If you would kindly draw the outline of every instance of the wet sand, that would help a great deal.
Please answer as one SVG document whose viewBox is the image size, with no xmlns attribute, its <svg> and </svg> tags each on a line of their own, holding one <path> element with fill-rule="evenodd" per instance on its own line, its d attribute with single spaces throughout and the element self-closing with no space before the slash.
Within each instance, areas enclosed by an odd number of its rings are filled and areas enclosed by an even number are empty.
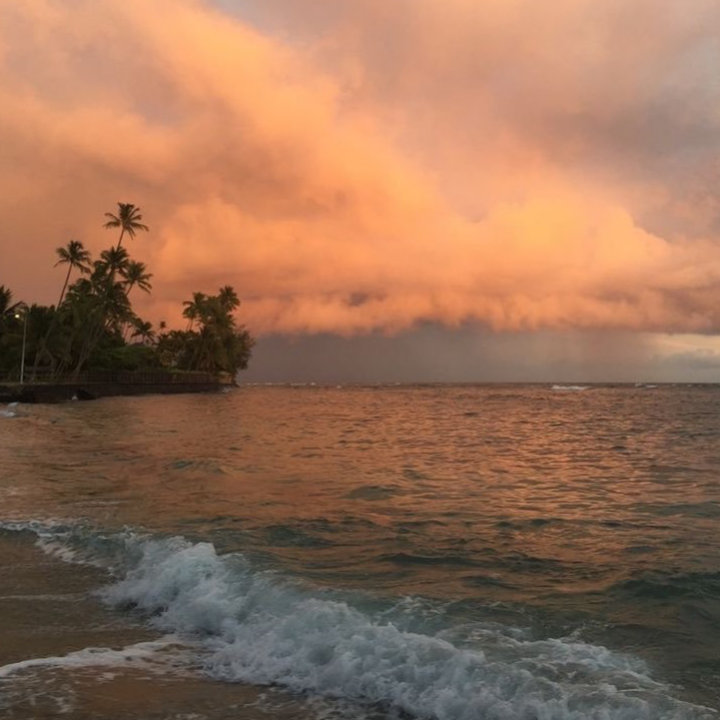
<svg viewBox="0 0 720 720">
<path fill-rule="evenodd" d="M 90 648 L 122 649 L 135 644 L 157 640 L 158 634 L 103 605 L 92 593 L 108 580 L 104 572 L 91 566 L 70 564 L 47 555 L 35 545 L 35 537 L 29 533 L 0 533 L 0 714 L 7 720 L 41 720 L 63 716 L 81 720 L 105 718 L 115 720 L 199 720 L 210 715 L 218 719 L 217 707 L 225 707 L 227 720 L 265 720 L 269 718 L 294 718 L 298 716 L 298 700 L 273 690 L 265 692 L 247 685 L 221 683 L 206 679 L 188 667 L 148 676 L 147 666 L 136 670 L 126 665 L 114 667 L 106 665 L 65 666 L 51 658 L 63 658 Z M 49 658 L 49 664 L 30 664 L 8 673 L 8 665 Z M 12 686 L 4 677 L 12 679 Z"/>
</svg>

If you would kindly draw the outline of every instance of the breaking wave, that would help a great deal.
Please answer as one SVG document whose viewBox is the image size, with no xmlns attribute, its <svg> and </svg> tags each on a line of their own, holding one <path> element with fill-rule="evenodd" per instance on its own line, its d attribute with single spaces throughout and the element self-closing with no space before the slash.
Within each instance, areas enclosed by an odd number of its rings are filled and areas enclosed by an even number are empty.
<svg viewBox="0 0 720 720">
<path fill-rule="evenodd" d="M 155 538 L 128 532 L 110 536 L 68 530 L 38 531 L 44 549 L 65 560 L 97 562 L 104 557 L 119 577 L 99 592 L 103 600 L 120 610 L 140 613 L 155 627 L 196 647 L 198 661 L 210 677 L 222 681 L 281 686 L 292 691 L 385 707 L 419 718 L 442 720 L 591 719 L 610 720 L 718 718 L 714 711 L 674 699 L 668 687 L 654 680 L 642 660 L 570 638 L 536 640 L 520 629 L 489 623 L 469 623 L 428 632 L 420 606 L 407 598 L 398 602 L 405 620 L 397 622 L 400 613 L 363 609 L 362 598 L 341 600 L 331 592 L 310 588 L 271 571 L 259 571 L 241 554 L 218 555 L 212 544 L 176 538 Z M 57 543 L 73 552 L 58 552 Z"/>
</svg>

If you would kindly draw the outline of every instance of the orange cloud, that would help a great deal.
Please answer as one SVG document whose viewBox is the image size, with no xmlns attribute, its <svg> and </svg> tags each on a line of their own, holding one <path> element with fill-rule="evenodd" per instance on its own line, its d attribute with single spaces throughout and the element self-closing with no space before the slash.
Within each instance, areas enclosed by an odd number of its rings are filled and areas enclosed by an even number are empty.
<svg viewBox="0 0 720 720">
<path fill-rule="evenodd" d="M 102 214 L 119 200 L 139 204 L 152 232 L 136 239 L 130 249 L 154 270 L 154 295 L 140 309 L 156 318 L 178 319 L 180 302 L 193 291 L 234 284 L 243 299 L 243 318 L 255 333 L 394 332 L 427 320 L 454 326 L 473 320 L 496 329 L 595 328 L 714 332 L 720 327 L 720 262 L 711 204 L 673 195 L 675 179 L 660 162 L 628 171 L 628 137 L 639 139 L 632 158 L 640 166 L 670 127 L 675 142 L 690 136 L 701 100 L 689 104 L 683 123 L 647 116 L 648 139 L 637 129 L 644 112 L 675 96 L 654 77 L 670 55 L 681 63 L 692 47 L 705 47 L 700 26 L 655 14 L 653 37 L 627 29 L 628 15 L 616 1 L 600 12 L 595 2 L 561 2 L 539 15 L 534 2 L 489 2 L 482 13 L 470 2 L 351 3 L 327 16 L 316 3 L 299 2 L 294 8 L 314 9 L 315 26 L 281 27 L 269 17 L 263 30 L 196 0 L 98 0 L 70 4 L 56 0 L 32 0 L 0 9 L 0 209 L 5 220 L 0 241 L 2 281 L 28 300 L 51 302 L 56 294 L 51 249 L 76 236 L 97 250 L 111 238 L 101 230 Z M 677 159 L 674 168 L 697 189 L 709 176 L 706 156 Z M 373 30 L 393 36 L 395 44 L 374 56 Z M 688 223 L 696 203 L 706 223 Z M 650 15 L 654 5 L 639 3 L 633 12 Z M 705 78 L 703 66 L 693 55 L 697 80 Z M 622 28 L 612 46 L 606 33 Z M 697 0 L 697 10 L 708 12 L 708 3 Z M 693 71 L 678 64 L 678 77 Z"/>
</svg>

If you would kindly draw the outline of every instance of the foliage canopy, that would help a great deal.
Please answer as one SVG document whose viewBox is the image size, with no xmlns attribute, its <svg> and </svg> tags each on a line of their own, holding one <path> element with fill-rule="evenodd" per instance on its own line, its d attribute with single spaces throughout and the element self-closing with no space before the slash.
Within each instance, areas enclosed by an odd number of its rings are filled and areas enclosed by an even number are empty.
<svg viewBox="0 0 720 720">
<path fill-rule="evenodd" d="M 0 284 L 0 375 L 10 379 L 18 376 L 24 344 L 26 379 L 54 380 L 93 370 L 113 370 L 122 371 L 161 369 L 229 374 L 233 379 L 238 371 L 247 367 L 254 341 L 248 331 L 236 322 L 235 313 L 241 301 L 232 286 L 220 287 L 216 296 L 197 292 L 184 305 L 183 316 L 190 321 L 186 330 L 168 330 L 163 321 L 158 331 L 134 312 L 129 295 L 134 287 L 150 293 L 152 275 L 143 262 L 132 259 L 121 243 L 124 236 L 134 237 L 138 230 L 149 231 L 138 208 L 130 203 L 118 203 L 117 214 L 107 213 L 104 228 L 121 228 L 117 244 L 105 250 L 95 260 L 79 240 L 73 240 L 55 250 L 58 265 L 67 266 L 57 306 L 45 306 L 14 301 L 12 291 Z M 77 278 L 70 282 L 73 271 Z"/>
</svg>

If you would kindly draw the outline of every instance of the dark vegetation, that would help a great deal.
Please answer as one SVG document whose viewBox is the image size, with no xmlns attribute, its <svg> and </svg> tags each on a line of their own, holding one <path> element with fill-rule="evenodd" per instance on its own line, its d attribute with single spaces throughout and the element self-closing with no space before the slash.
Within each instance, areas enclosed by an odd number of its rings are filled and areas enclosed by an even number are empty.
<svg viewBox="0 0 720 720">
<path fill-rule="evenodd" d="M 132 259 L 122 242 L 149 228 L 141 222 L 140 209 L 129 203 L 118 203 L 118 214 L 106 213 L 105 228 L 120 230 L 117 242 L 94 259 L 80 241 L 72 240 L 56 250 L 56 266 L 66 267 L 57 305 L 46 306 L 15 301 L 11 289 L 0 284 L 0 377 L 19 381 L 24 357 L 24 381 L 76 379 L 81 373 L 96 371 L 197 371 L 234 377 L 238 370 L 246 368 L 254 341 L 246 329 L 236 322 L 235 316 L 240 300 L 231 285 L 220 288 L 216 296 L 197 292 L 184 305 L 183 316 L 189 321 L 185 330 L 168 330 L 162 321 L 157 329 L 136 314 L 132 307 L 131 296 L 141 292 L 150 292 L 152 275 L 143 263 Z"/>
</svg>

